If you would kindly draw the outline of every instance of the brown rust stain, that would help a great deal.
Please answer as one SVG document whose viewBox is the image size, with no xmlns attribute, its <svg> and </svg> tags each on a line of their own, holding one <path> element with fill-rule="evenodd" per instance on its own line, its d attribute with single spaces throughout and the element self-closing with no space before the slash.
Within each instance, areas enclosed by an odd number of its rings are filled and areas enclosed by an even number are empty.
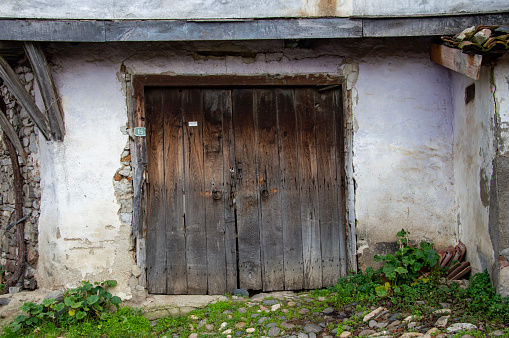
<svg viewBox="0 0 509 338">
<path fill-rule="evenodd" d="M 114 176 L 114 180 L 118 182 L 119 181 L 123 178 L 122 177 L 119 173 L 116 173 Z"/>
<path fill-rule="evenodd" d="M 263 185 L 264 181 L 263 177 L 262 179 L 261 177 L 259 180 L 259 185 Z"/>
<path fill-rule="evenodd" d="M 276 188 L 274 188 L 270 190 L 270 193 L 275 193 L 279 190 Z"/>
<path fill-rule="evenodd" d="M 336 0 L 319 0 L 318 5 L 318 15 L 323 16 L 335 16 L 336 14 Z"/>
<path fill-rule="evenodd" d="M 212 196 L 212 192 L 207 190 L 207 191 L 201 193 L 200 195 L 205 196 Z"/>
<path fill-rule="evenodd" d="M 128 155 L 126 156 L 122 158 L 121 157 L 121 162 L 130 162 L 131 160 L 131 155 Z"/>
</svg>

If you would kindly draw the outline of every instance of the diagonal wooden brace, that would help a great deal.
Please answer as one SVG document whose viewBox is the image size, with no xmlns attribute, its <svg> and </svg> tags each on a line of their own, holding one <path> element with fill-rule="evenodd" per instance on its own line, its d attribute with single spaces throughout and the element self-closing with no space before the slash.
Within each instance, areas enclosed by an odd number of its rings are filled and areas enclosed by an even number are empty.
<svg viewBox="0 0 509 338">
<path fill-rule="evenodd" d="M 39 109 L 36 105 L 32 97 L 21 83 L 14 71 L 2 56 L 0 56 L 0 76 L 16 99 L 27 112 L 30 117 L 46 139 L 46 140 L 50 140 L 50 131 L 47 118 Z"/>
<path fill-rule="evenodd" d="M 40 44 L 36 42 L 24 42 L 24 49 L 33 69 L 45 107 L 49 120 L 52 136 L 54 140 L 63 140 L 65 129 L 63 115 L 63 111 L 60 99 L 57 93 L 49 65 Z"/>
<path fill-rule="evenodd" d="M 14 146 L 18 154 L 21 158 L 23 163 L 27 162 L 26 161 L 26 155 L 23 147 L 20 141 L 16 132 L 11 124 L 7 118 L 4 111 L 0 108 L 0 128 L 3 130 Z"/>
</svg>

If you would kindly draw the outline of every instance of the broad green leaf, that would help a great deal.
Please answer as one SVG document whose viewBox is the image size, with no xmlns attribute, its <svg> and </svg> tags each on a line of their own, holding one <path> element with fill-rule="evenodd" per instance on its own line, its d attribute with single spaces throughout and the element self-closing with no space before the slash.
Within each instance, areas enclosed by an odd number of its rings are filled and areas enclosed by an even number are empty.
<svg viewBox="0 0 509 338">
<path fill-rule="evenodd" d="M 75 309 L 80 308 L 82 306 L 82 302 L 77 302 L 71 305 L 71 307 Z"/>
<path fill-rule="evenodd" d="M 82 311 L 79 311 L 76 315 L 76 319 L 80 320 L 81 319 L 85 317 L 86 316 L 86 312 Z"/>
<path fill-rule="evenodd" d="M 404 229 L 400 229 L 402 230 L 398 232 L 397 235 L 399 237 L 405 237 L 407 233 Z"/>
<path fill-rule="evenodd" d="M 408 273 L 408 270 L 402 267 L 399 267 L 394 270 L 396 273 L 405 274 L 403 273 Z"/>
<path fill-rule="evenodd" d="M 27 318 L 27 317 L 23 315 L 19 315 L 15 318 L 14 322 L 18 323 L 21 322 L 25 321 Z"/>
<path fill-rule="evenodd" d="M 117 281 L 115 280 L 110 280 L 106 281 L 107 285 L 110 287 L 115 287 L 117 285 Z"/>
<path fill-rule="evenodd" d="M 65 307 L 64 303 L 58 303 L 54 308 L 54 310 L 58 312 L 63 310 Z"/>
<path fill-rule="evenodd" d="M 95 295 L 93 295 L 87 298 L 87 303 L 91 305 L 92 304 L 96 303 L 99 299 L 99 296 Z"/>
<path fill-rule="evenodd" d="M 70 297 L 66 297 L 65 299 L 64 297 L 64 302 L 66 306 L 72 306 L 70 305 L 74 304 L 74 299 Z"/>
<path fill-rule="evenodd" d="M 71 317 L 75 315 L 75 311 L 76 310 L 72 309 L 68 311 L 69 316 L 71 316 Z"/>
<path fill-rule="evenodd" d="M 120 304 L 122 302 L 121 298 L 117 296 L 113 296 L 111 299 L 111 303 L 114 304 Z"/>
<path fill-rule="evenodd" d="M 55 300 L 52 298 L 47 298 L 49 299 L 44 299 L 42 303 L 43 303 L 44 306 L 48 307 L 54 303 L 55 303 Z"/>
<path fill-rule="evenodd" d="M 388 291 L 386 290 L 384 286 L 381 285 L 375 288 L 375 290 L 376 294 L 380 297 L 384 297 L 388 295 Z"/>
</svg>

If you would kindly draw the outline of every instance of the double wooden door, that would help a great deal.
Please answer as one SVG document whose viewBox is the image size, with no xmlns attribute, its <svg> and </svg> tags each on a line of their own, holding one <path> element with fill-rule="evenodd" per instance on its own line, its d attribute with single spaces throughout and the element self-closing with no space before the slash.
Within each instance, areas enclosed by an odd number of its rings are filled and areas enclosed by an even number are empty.
<svg viewBox="0 0 509 338">
<path fill-rule="evenodd" d="M 343 141 L 342 103 L 340 87 L 322 90 L 316 87 L 200 88 L 146 87 L 145 91 L 148 161 L 147 276 L 148 292 L 166 294 L 224 294 L 238 288 L 269 291 L 310 289 L 333 285 L 346 271 L 346 247 L 344 218 Z"/>
</svg>

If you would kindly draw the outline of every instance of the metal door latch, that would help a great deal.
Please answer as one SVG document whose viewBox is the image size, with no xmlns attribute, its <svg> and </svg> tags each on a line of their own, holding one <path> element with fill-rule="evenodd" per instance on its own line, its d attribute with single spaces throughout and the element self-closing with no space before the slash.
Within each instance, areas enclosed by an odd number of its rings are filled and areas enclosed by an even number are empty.
<svg viewBox="0 0 509 338">
<path fill-rule="evenodd" d="M 240 163 L 239 162 L 237 166 L 238 174 L 237 176 L 240 181 L 242 178 L 242 164 Z"/>
</svg>

